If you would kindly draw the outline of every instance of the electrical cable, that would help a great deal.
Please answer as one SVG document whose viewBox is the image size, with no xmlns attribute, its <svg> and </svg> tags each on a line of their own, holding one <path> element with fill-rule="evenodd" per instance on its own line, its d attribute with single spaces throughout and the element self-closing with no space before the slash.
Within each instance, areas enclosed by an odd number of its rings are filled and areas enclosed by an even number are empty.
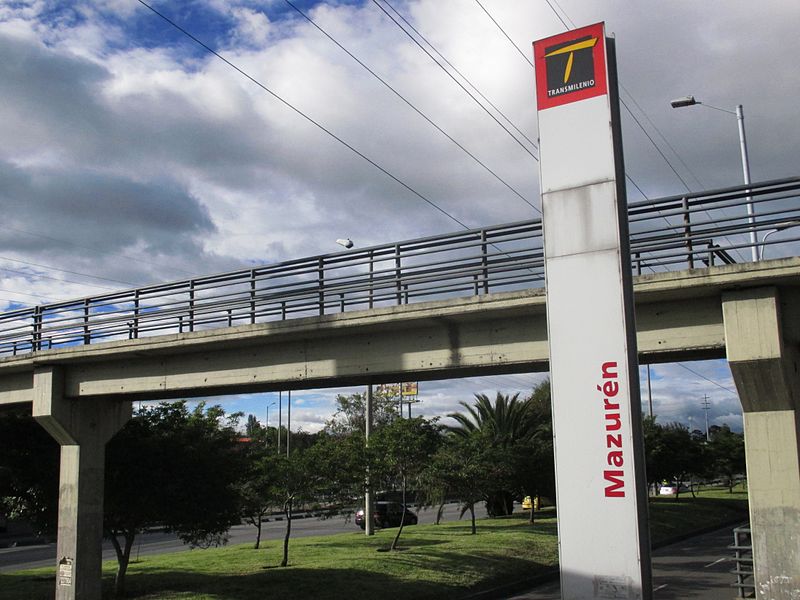
<svg viewBox="0 0 800 600">
<path fill-rule="evenodd" d="M 691 188 L 673 165 L 621 96 L 619 101 L 636 124 L 641 130 L 671 170 L 687 190 L 691 192 Z M 530 61 L 513 41 L 503 28 L 481 3 L 479 0 L 475 0 L 476 2 L 502 33 L 505 37 L 523 57 L 530 66 L 535 66 Z M 545 1 L 565 28 L 570 28 L 554 7 L 549 0 Z M 648 197 L 630 175 L 626 173 L 626 177 L 646 200 Z M 648 120 L 652 124 L 646 113 L 636 102 L 631 93 L 620 84 L 622 88 Z M 672 225 L 667 218 L 661 215 L 669 227 L 675 229 L 679 225 Z M 742 262 L 746 261 L 738 248 L 734 250 Z M 667 141 L 668 145 L 685 166 L 684 162 L 672 146 Z M 559 6 L 568 20 L 572 23 L 565 11 Z M 734 246 L 728 238 L 723 237 L 730 245 Z M 654 126 L 663 139 L 663 134 Z M 686 167 L 694 178 L 698 178 Z M 707 216 L 711 219 L 711 215 L 706 211 Z"/>
<path fill-rule="evenodd" d="M 130 282 L 119 280 L 73 271 L 33 262 L 2 256 L 0 256 L 0 260 L 19 263 L 24 265 L 42 268 L 46 269 L 94 279 L 116 283 L 131 287 L 137 287 L 137 285 Z M 108 289 L 117 289 L 115 288 L 105 288 Z"/>
<path fill-rule="evenodd" d="M 0 225 L 0 229 L 19 233 L 38 238 L 45 239 L 59 243 L 67 244 L 78 248 L 82 248 L 96 253 L 99 249 L 77 243 L 71 240 L 49 236 L 44 234 L 36 233 L 21 229 L 2 225 Z M 108 256 L 117 256 L 140 263 L 147 264 L 164 269 L 165 265 L 146 260 L 142 258 L 129 255 L 119 252 L 103 252 Z M 178 272 L 194 276 L 199 274 L 195 272 L 187 271 L 173 266 L 169 266 L 165 268 Z"/>
<path fill-rule="evenodd" d="M 393 16 L 376 0 L 371 1 L 399 28 L 437 65 L 479 106 L 529 155 L 538 162 L 538 157 L 534 154 L 502 123 L 460 82 L 410 33 L 401 24 L 397 19 Z M 383 0 L 386 4 L 390 6 L 390 4 L 387 0 Z"/>
<path fill-rule="evenodd" d="M 474 0 L 478 5 L 503 34 L 506 38 L 522 57 L 532 68 L 534 67 L 533 63 L 527 55 L 523 52 L 494 18 L 483 5 L 479 0 Z"/>
<path fill-rule="evenodd" d="M 420 38 L 456 73 L 490 106 L 519 134 L 532 145 L 534 149 L 538 150 L 538 144 L 531 139 L 512 121 L 488 98 L 483 94 L 471 80 L 450 61 L 410 22 L 393 6 L 388 1 L 387 4 L 390 9 Z"/>
<path fill-rule="evenodd" d="M 707 377 L 688 367 L 682 363 L 674 363 L 681 367 L 693 374 L 724 390 L 737 396 L 738 398 L 738 392 L 722 385 Z"/>
<path fill-rule="evenodd" d="M 465 229 L 469 229 L 468 226 L 409 185 L 372 159 L 360 151 L 317 121 L 302 111 L 220 54 L 188 31 L 151 6 L 143 0 L 136 0 L 142 5 L 180 32 L 243 76 L 257 86 L 268 93 L 285 106 L 322 131 L 391 179 L 435 209 Z"/>
<path fill-rule="evenodd" d="M 115 291 L 119 289 L 101 285 L 82 282 L 78 282 L 73 280 L 61 279 L 54 277 L 37 273 L 32 273 L 10 269 L 4 268 L 0 268 L 0 271 L 21 275 L 27 278 L 32 278 L 46 279 L 56 281 L 63 283 L 69 283 L 77 285 L 92 287 L 106 290 Z"/>
<path fill-rule="evenodd" d="M 283 0 L 293 9 L 349 56 L 420 116 L 476 162 L 513 193 L 532 208 L 541 214 L 537 207 L 465 147 L 446 132 L 417 107 L 401 94 L 390 84 L 358 58 L 299 8 L 290 0 Z"/>
</svg>

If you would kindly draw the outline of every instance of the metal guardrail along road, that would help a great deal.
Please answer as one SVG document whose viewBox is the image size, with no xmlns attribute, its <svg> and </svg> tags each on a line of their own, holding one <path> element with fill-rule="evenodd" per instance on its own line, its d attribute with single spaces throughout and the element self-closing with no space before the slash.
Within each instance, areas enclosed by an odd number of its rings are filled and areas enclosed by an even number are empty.
<svg viewBox="0 0 800 600">
<path fill-rule="evenodd" d="M 282 263 L 10 311 L 0 314 L 0 355 L 13 355 L 51 348 L 254 323 L 452 297 L 544 286 L 542 223 L 538 219 L 295 260 Z M 632 270 L 637 274 L 745 261 L 750 252 L 750 232 L 755 229 L 761 253 L 776 243 L 796 254 L 800 237 L 800 177 L 634 203 L 628 205 Z M 755 207 L 755 224 L 748 223 L 746 207 L 749 202 Z"/>
</svg>

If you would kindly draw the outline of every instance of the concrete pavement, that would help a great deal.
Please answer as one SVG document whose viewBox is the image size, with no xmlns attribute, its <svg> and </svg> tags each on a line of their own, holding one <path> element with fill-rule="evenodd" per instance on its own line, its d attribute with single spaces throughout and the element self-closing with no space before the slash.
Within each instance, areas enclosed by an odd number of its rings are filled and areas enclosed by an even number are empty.
<svg viewBox="0 0 800 600">
<path fill-rule="evenodd" d="M 735 576 L 729 572 L 734 568 L 733 552 L 727 548 L 733 541 L 733 525 L 658 549 L 653 552 L 653 573 L 654 599 L 661 600 L 695 599 L 712 600 L 731 600 L 737 596 L 737 591 L 731 585 L 735 580 Z M 523 593 L 511 594 L 498 594 L 495 598 L 499 600 L 560 600 L 560 587 L 558 580 L 542 585 Z"/>
</svg>

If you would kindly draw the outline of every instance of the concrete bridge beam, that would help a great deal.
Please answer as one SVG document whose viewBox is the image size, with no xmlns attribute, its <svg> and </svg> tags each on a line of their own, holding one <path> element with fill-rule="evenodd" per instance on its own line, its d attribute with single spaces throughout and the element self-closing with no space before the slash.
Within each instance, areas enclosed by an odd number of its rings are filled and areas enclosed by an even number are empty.
<svg viewBox="0 0 800 600">
<path fill-rule="evenodd" d="M 62 371 L 56 367 L 45 367 L 34 370 L 34 383 L 33 416 L 59 443 L 61 447 L 57 551 L 56 600 L 101 600 L 101 579 L 105 444 L 131 417 L 131 401 L 110 401 L 101 397 L 76 400 L 63 398 L 64 380 Z"/>
<path fill-rule="evenodd" d="M 792 340 L 789 309 L 793 303 L 782 304 L 777 288 L 767 287 L 724 293 L 723 298 L 723 313 L 728 359 L 743 407 L 751 527 L 753 544 L 756 597 L 762 600 L 794 600 L 800 597 L 800 471 L 800 363 L 796 340 Z"/>
</svg>

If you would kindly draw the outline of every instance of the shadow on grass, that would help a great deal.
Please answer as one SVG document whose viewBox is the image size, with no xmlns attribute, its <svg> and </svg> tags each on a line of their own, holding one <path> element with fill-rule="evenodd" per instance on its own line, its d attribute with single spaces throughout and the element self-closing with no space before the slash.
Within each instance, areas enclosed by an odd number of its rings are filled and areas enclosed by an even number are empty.
<svg viewBox="0 0 800 600">
<path fill-rule="evenodd" d="M 258 571 L 244 574 L 213 574 L 161 569 L 149 572 L 130 573 L 126 579 L 127 598 L 145 600 L 187 600 L 197 598 L 213 598 L 217 600 L 262 600 L 266 598 L 280 598 L 284 600 L 322 600 L 391 598 L 395 600 L 440 600 L 462 598 L 468 593 L 492 588 L 524 572 L 534 574 L 551 568 L 530 559 L 496 556 L 486 552 L 471 552 L 468 560 L 462 553 L 437 551 L 432 554 L 417 554 L 410 548 L 405 552 L 386 553 L 386 571 L 393 571 L 398 574 L 354 567 L 337 569 L 293 567 L 281 568 L 263 568 Z M 50 600 L 53 596 L 55 576 L 15 574 L 0 576 L 0 600 Z M 103 583 L 103 599 L 113 599 L 113 578 L 106 574 Z M 436 575 L 446 567 L 449 581 L 436 581 Z"/>
<path fill-rule="evenodd" d="M 284 569 L 273 569 L 265 572 L 245 575 L 217 576 L 179 572 L 163 572 L 157 575 L 139 574 L 130 578 L 128 598 L 191 598 L 193 594 L 201 594 L 221 600 L 261 600 L 265 598 L 330 600 L 345 598 L 362 599 L 385 597 L 404 599 L 452 598 L 462 595 L 464 591 L 455 586 L 421 581 L 411 581 L 385 574 L 355 569 L 309 569 L 289 567 Z"/>
</svg>

